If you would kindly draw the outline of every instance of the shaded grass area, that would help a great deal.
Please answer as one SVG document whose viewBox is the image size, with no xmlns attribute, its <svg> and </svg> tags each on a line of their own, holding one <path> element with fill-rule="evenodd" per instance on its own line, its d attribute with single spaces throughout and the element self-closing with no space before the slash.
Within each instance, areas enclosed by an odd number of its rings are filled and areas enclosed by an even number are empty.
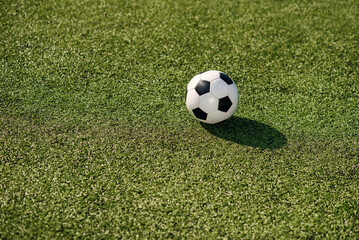
<svg viewBox="0 0 359 240">
<path fill-rule="evenodd" d="M 1 170 L 0 187 L 0 233 L 2 238 L 45 237 L 53 238 L 92 237 L 148 237 L 153 238 L 192 237 L 243 237 L 247 238 L 286 237 L 358 237 L 358 195 L 358 158 L 359 146 L 357 142 L 341 141 L 304 137 L 290 138 L 287 145 L 279 149 L 269 150 L 243 146 L 212 135 L 198 124 L 184 129 L 167 126 L 104 124 L 75 125 L 69 122 L 35 124 L 29 121 L 1 117 L 1 122 L 0 147 Z"/>
<path fill-rule="evenodd" d="M 287 138 L 280 132 L 274 128 L 256 121 L 237 117 L 233 117 L 228 120 L 214 125 L 209 125 L 201 122 L 202 127 L 208 130 L 212 134 L 219 137 L 236 143 L 242 145 L 265 149 L 274 149 L 284 147 L 287 143 Z"/>
</svg>

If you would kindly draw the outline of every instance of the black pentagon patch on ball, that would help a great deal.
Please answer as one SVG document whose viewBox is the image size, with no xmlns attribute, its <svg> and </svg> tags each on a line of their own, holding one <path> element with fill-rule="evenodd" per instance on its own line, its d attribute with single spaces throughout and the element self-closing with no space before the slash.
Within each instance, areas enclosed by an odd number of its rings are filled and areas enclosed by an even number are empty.
<svg viewBox="0 0 359 240">
<path fill-rule="evenodd" d="M 219 99 L 218 111 L 219 110 L 223 112 L 227 112 L 230 108 L 232 105 L 232 103 L 229 97 L 227 95 L 226 97 Z"/>
<path fill-rule="evenodd" d="M 229 85 L 233 84 L 233 80 L 227 75 L 223 73 L 220 73 L 220 78 L 223 80 Z"/>
<path fill-rule="evenodd" d="M 201 80 L 197 83 L 197 84 L 195 88 L 196 92 L 200 95 L 202 95 L 209 92 L 210 90 L 210 83 L 209 81 Z"/>
<path fill-rule="evenodd" d="M 206 113 L 202 110 L 199 108 L 194 109 L 192 110 L 194 115 L 199 119 L 204 120 L 206 120 L 207 116 L 207 113 Z"/>
</svg>

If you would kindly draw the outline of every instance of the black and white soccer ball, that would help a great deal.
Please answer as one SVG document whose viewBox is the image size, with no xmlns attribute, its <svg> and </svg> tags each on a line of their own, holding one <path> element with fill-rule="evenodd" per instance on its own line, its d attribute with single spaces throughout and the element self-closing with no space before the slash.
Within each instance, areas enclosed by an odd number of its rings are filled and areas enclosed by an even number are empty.
<svg viewBox="0 0 359 240">
<path fill-rule="evenodd" d="M 210 124 L 214 124 L 225 120 L 231 117 L 235 111 L 238 105 L 238 90 L 236 85 L 232 79 L 224 73 L 216 70 L 210 70 L 197 75 L 191 79 L 187 86 L 186 99 L 186 106 L 190 113 L 198 120 Z"/>
</svg>

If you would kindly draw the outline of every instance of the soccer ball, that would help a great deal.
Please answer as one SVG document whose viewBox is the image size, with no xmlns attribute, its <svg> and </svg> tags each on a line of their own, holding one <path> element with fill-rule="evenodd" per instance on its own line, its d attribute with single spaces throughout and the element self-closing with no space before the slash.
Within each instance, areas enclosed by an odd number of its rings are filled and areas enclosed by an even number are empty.
<svg viewBox="0 0 359 240">
<path fill-rule="evenodd" d="M 186 100 L 186 106 L 190 113 L 198 120 L 210 124 L 214 124 L 225 120 L 231 117 L 237 108 L 238 102 L 238 90 L 236 85 L 232 79 L 224 73 L 219 71 L 211 70 L 194 76 L 187 85 Z"/>
</svg>

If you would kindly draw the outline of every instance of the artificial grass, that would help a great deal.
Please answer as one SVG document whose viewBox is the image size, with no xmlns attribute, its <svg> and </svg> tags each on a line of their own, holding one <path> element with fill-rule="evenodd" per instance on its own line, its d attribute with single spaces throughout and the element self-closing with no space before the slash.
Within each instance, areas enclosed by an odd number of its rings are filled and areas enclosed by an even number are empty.
<svg viewBox="0 0 359 240">
<path fill-rule="evenodd" d="M 215 1 L 185 1 L 175 2 L 149 1 L 129 3 L 114 1 L 61 2 L 53 1 L 42 3 L 25 1 L 2 4 L 2 79 L 1 83 L 2 105 L 9 106 L 16 104 L 13 108 L 37 115 L 84 119 L 115 119 L 135 121 L 183 122 L 188 120 L 183 102 L 183 91 L 190 78 L 202 71 L 216 69 L 226 72 L 236 81 L 240 92 L 239 116 L 271 124 L 280 130 L 285 130 L 338 135 L 358 135 L 358 121 L 357 100 L 358 96 L 358 58 L 355 16 L 358 7 L 355 1 L 291 2 L 284 1 L 268 3 L 260 1 L 253 3 L 230 1 L 222 3 Z"/>
<path fill-rule="evenodd" d="M 356 17 L 358 9 L 357 1 L 191 1 L 61 1 L 7 1 L 0 5 L 0 121 L 0 157 L 1 163 L 0 192 L 0 238 L 234 238 L 358 238 L 358 116 L 358 42 Z M 211 126 L 200 124 L 188 114 L 184 102 L 185 86 L 192 76 L 210 69 L 221 70 L 233 78 L 239 89 L 239 107 L 233 118 L 219 125 Z"/>
<path fill-rule="evenodd" d="M 216 137 L 198 124 L 183 130 L 168 128 L 132 127 L 118 125 L 92 124 L 77 126 L 69 123 L 45 124 L 38 125 L 27 121 L 2 119 L 1 123 L 9 131 L 1 136 L 2 148 L 0 155 L 3 159 L 1 183 L 1 233 L 3 238 L 165 238 L 335 238 L 355 238 L 358 234 L 358 168 L 357 155 L 359 147 L 356 142 L 336 142 L 321 139 L 291 138 L 286 146 L 281 148 L 260 150 Z"/>
</svg>

